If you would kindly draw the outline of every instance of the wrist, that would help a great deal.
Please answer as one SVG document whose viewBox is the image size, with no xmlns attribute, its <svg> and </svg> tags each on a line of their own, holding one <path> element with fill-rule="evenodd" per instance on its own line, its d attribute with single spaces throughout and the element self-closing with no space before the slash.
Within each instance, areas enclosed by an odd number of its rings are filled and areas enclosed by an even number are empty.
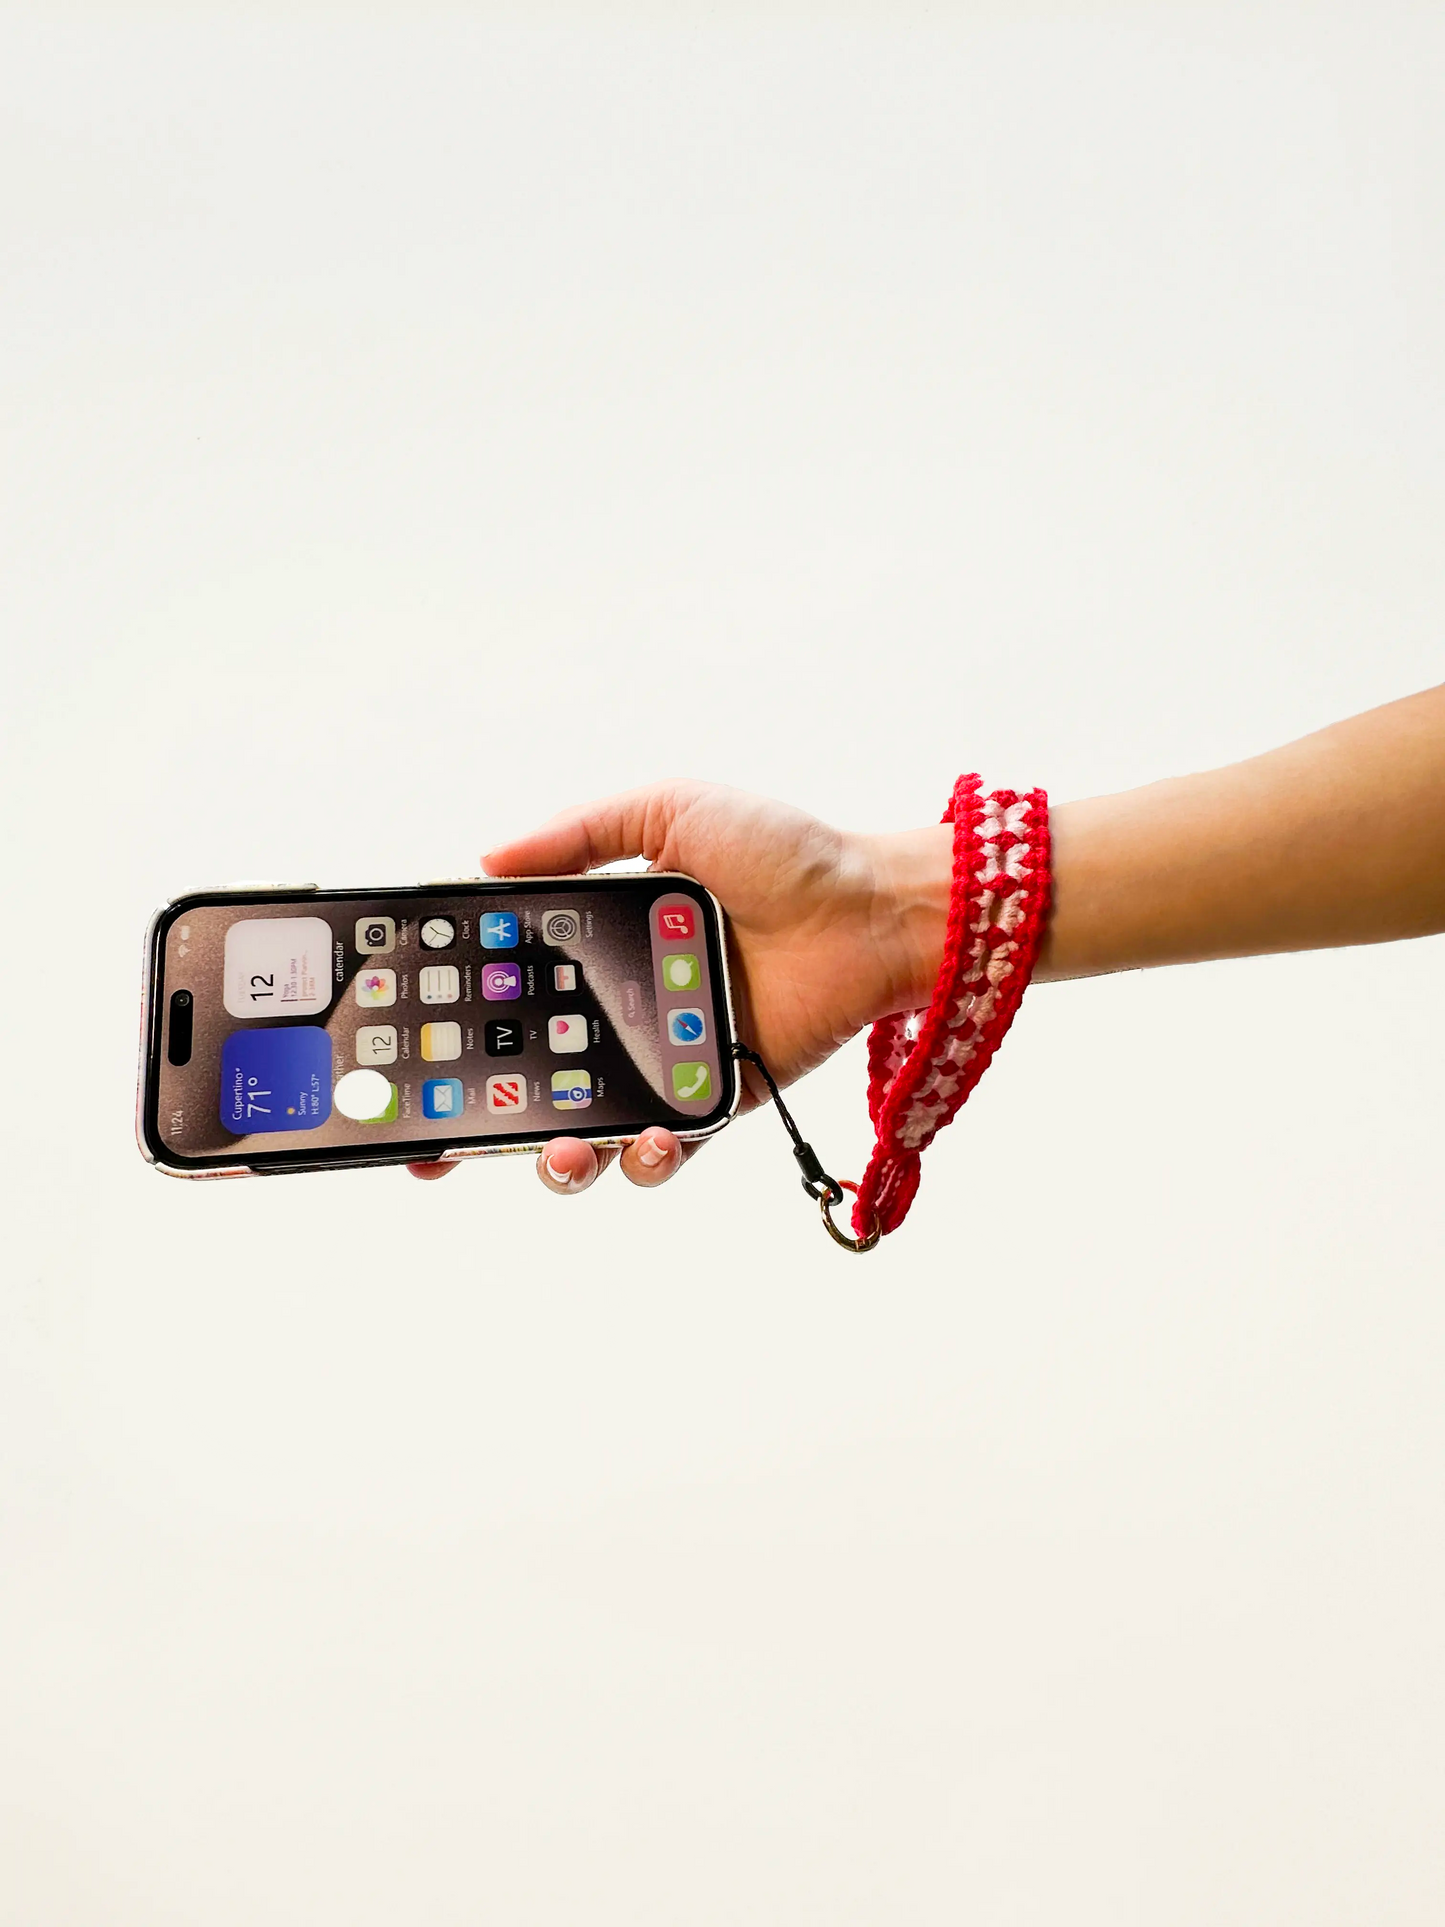
<svg viewBox="0 0 1445 1927">
<path fill-rule="evenodd" d="M 952 888 L 953 858 L 953 825 L 945 823 L 905 832 L 863 838 L 872 870 L 873 886 L 870 907 L 870 941 L 881 966 L 874 995 L 877 1006 L 869 1020 L 928 1007 L 941 969 Z"/>
</svg>

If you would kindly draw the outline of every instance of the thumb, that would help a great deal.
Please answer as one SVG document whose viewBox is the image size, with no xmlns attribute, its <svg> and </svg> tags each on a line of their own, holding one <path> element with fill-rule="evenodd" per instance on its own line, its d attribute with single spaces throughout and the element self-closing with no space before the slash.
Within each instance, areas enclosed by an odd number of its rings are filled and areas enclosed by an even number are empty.
<svg viewBox="0 0 1445 1927">
<path fill-rule="evenodd" d="M 564 810 L 533 832 L 494 848 L 483 857 L 484 868 L 491 877 L 579 873 L 613 861 L 641 856 L 654 863 L 665 846 L 673 824 L 693 786 L 662 784 L 631 789 L 593 803 Z"/>
</svg>

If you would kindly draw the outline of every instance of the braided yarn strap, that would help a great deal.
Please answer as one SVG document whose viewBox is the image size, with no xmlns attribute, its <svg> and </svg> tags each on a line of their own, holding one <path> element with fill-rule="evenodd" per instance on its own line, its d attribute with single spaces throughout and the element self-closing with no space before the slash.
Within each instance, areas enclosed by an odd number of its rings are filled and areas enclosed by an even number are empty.
<svg viewBox="0 0 1445 1927">
<path fill-rule="evenodd" d="M 978 774 L 960 776 L 942 821 L 954 824 L 952 889 L 942 969 L 927 1012 L 894 1015 L 873 1025 L 869 1043 L 869 1107 L 876 1134 L 875 1148 L 856 1197 L 851 1223 L 861 1238 L 876 1224 L 886 1234 L 901 1225 L 919 1185 L 922 1152 L 971 1094 L 1014 1018 L 1036 961 L 1049 909 L 1051 885 L 1047 798 L 1043 791 L 998 790 L 985 797 Z"/>
</svg>

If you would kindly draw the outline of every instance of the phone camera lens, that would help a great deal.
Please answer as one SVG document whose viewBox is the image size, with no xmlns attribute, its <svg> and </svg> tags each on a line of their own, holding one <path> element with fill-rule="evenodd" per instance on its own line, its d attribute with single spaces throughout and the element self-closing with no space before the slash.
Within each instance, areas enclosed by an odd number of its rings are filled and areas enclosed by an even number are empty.
<svg viewBox="0 0 1445 1927">
<path fill-rule="evenodd" d="M 189 992 L 180 991 L 175 994 L 174 1001 L 177 1007 L 182 1007 L 189 1006 L 191 1002 L 191 996 Z"/>
</svg>

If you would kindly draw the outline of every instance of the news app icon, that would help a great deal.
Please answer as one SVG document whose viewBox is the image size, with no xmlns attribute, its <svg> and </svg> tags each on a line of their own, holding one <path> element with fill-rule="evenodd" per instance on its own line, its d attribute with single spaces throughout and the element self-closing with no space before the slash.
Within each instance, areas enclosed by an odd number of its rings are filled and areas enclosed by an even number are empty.
<svg viewBox="0 0 1445 1927">
<path fill-rule="evenodd" d="M 685 941 L 694 938 L 696 931 L 696 913 L 690 905 L 672 904 L 658 910 L 658 926 L 661 937 L 667 941 Z"/>
<path fill-rule="evenodd" d="M 589 1107 L 592 1101 L 592 1081 L 589 1071 L 579 1068 L 553 1072 L 551 1080 L 551 1100 L 554 1108 L 561 1110 L 574 1110 Z"/>
<path fill-rule="evenodd" d="M 521 970 L 517 964 L 508 962 L 489 962 L 482 967 L 481 982 L 483 998 L 489 1001 L 515 1000 L 521 996 L 522 981 Z"/>
<path fill-rule="evenodd" d="M 486 1100 L 488 1111 L 494 1114 L 520 1114 L 527 1109 L 527 1081 L 524 1073 L 494 1075 L 486 1080 Z"/>
</svg>

